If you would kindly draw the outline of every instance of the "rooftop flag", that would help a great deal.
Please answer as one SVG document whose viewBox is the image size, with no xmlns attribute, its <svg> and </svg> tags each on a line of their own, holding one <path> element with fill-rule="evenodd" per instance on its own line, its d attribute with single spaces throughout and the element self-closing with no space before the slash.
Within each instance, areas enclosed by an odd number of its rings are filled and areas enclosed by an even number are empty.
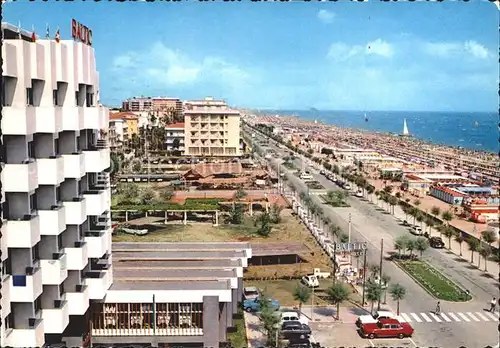
<svg viewBox="0 0 500 348">
<path fill-rule="evenodd" d="M 55 40 L 58 44 L 60 41 L 60 32 L 59 28 L 58 28 L 55 35 Z"/>
<path fill-rule="evenodd" d="M 47 23 L 46 28 L 46 39 L 49 40 L 50 40 L 50 37 L 49 26 Z"/>
<path fill-rule="evenodd" d="M 36 37 L 34 25 L 33 26 L 31 38 L 32 42 L 36 42 Z"/>
</svg>

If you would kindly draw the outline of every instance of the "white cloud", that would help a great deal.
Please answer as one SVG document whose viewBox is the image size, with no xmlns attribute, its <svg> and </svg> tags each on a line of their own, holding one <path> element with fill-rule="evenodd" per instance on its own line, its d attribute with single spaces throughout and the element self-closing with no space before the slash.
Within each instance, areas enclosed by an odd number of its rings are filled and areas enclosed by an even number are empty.
<svg viewBox="0 0 500 348">
<path fill-rule="evenodd" d="M 374 54 L 389 58 L 393 56 L 394 52 L 392 45 L 380 39 L 370 42 L 366 45 L 366 53 L 369 54 Z"/>
<path fill-rule="evenodd" d="M 151 82 L 156 86 L 161 87 L 168 86 L 191 85 L 200 81 L 209 79 L 216 83 L 220 82 L 227 85 L 233 85 L 244 82 L 250 79 L 251 75 L 242 68 L 219 57 L 205 57 L 197 59 L 189 56 L 182 52 L 170 48 L 161 43 L 156 43 L 150 49 L 140 53 L 136 52 L 130 52 L 116 57 L 113 61 L 113 71 L 123 73 L 125 69 L 129 75 L 134 73 L 143 78 L 147 76 Z"/>
<path fill-rule="evenodd" d="M 344 43 L 340 42 L 334 43 L 330 46 L 327 56 L 330 58 L 341 61 L 344 61 L 359 55 L 378 55 L 387 58 L 393 57 L 394 51 L 392 45 L 378 38 L 377 40 L 370 42 L 363 46 L 361 45 L 348 45 Z"/>
<path fill-rule="evenodd" d="M 321 9 L 323 10 L 319 10 L 317 14 L 318 19 L 324 23 L 332 23 L 336 15 L 334 14 L 336 13 L 327 10 Z"/>
<path fill-rule="evenodd" d="M 427 42 L 423 43 L 422 48 L 425 53 L 436 56 L 443 57 L 448 57 L 466 54 L 470 55 L 475 58 L 484 59 L 489 57 L 490 53 L 486 47 L 472 40 L 470 40 L 463 43 L 457 42 L 437 42 L 439 43 Z"/>
<path fill-rule="evenodd" d="M 487 58 L 488 58 L 489 54 L 489 53 L 488 49 L 484 46 L 474 41 L 468 41 L 464 43 L 465 49 L 465 50 L 471 53 L 474 57 L 482 59 Z"/>
</svg>

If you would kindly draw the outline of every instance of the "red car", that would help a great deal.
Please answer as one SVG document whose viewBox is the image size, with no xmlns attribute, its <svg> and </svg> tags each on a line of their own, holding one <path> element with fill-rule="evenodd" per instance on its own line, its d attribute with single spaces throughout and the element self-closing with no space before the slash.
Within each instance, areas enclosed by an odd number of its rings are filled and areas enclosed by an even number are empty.
<svg viewBox="0 0 500 348">
<path fill-rule="evenodd" d="M 360 330 L 360 334 L 364 337 L 371 338 L 369 339 L 378 338 L 396 338 L 412 337 L 414 330 L 410 324 L 405 322 L 401 322 L 396 319 L 382 319 L 375 323 L 366 323 L 361 325 Z"/>
</svg>

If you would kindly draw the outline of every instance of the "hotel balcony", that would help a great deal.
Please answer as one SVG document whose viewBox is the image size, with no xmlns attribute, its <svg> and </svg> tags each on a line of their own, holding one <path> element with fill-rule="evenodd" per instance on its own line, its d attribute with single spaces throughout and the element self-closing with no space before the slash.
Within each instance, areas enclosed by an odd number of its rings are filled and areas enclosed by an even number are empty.
<svg viewBox="0 0 500 348">
<path fill-rule="evenodd" d="M 96 130 L 101 129 L 100 115 L 99 108 L 95 107 L 84 107 L 82 108 L 83 112 L 83 129 L 89 129 Z"/>
<path fill-rule="evenodd" d="M 83 153 L 75 153 L 73 154 L 66 154 L 62 155 L 64 162 L 63 168 L 65 178 L 69 178 L 80 179 L 85 175 L 85 157 Z"/>
<path fill-rule="evenodd" d="M 49 323 L 50 324 L 45 326 L 45 334 L 62 334 L 69 323 L 69 306 L 67 301 L 54 300 L 54 308 L 44 309 L 42 311 L 42 317 L 45 323 Z"/>
<path fill-rule="evenodd" d="M 38 165 L 36 161 L 33 160 L 28 162 L 20 164 L 5 164 L 3 171 L 4 171 L 4 179 L 3 183 L 5 186 L 5 192 L 31 192 L 38 188 L 38 176 L 37 169 Z"/>
<path fill-rule="evenodd" d="M 63 131 L 63 109 L 60 107 L 36 107 L 36 133 L 50 133 L 55 134 Z"/>
<path fill-rule="evenodd" d="M 78 131 L 84 129 L 84 115 L 82 108 L 68 107 L 62 107 L 62 121 L 63 131 Z"/>
<path fill-rule="evenodd" d="M 71 289 L 66 292 L 66 299 L 68 303 L 69 311 L 69 315 L 84 315 L 89 307 L 89 287 L 84 285 L 76 285 L 76 289 Z"/>
<path fill-rule="evenodd" d="M 85 283 L 89 288 L 89 298 L 92 300 L 101 300 L 105 297 L 107 289 L 109 288 L 108 275 L 108 271 L 91 271 L 85 273 Z"/>
<path fill-rule="evenodd" d="M 12 329 L 11 332 L 6 335 L 5 342 L 5 346 L 3 342 L 1 346 L 10 347 L 43 347 L 45 342 L 44 327 L 44 323 L 43 319 L 28 318 L 30 328 L 22 329 Z"/>
<path fill-rule="evenodd" d="M 69 247 L 65 248 L 65 252 L 67 256 L 67 270 L 83 270 L 88 263 L 88 246 L 86 242 L 80 241 L 75 242 L 73 247 Z"/>
<path fill-rule="evenodd" d="M 88 257 L 93 258 L 101 258 L 110 249 L 109 240 L 109 236 L 110 232 L 107 228 L 106 230 L 90 231 L 85 231 L 85 241 L 88 245 Z"/>
<path fill-rule="evenodd" d="M 109 209 L 109 203 L 107 198 L 108 196 L 106 191 L 102 190 L 93 190 L 89 191 L 86 191 L 82 194 L 86 201 L 86 211 L 87 215 L 92 216 L 99 216 Z"/>
<path fill-rule="evenodd" d="M 35 245 L 40 241 L 40 219 L 38 215 L 27 215 L 22 219 L 5 221 L 4 223 L 6 226 L 6 238 L 9 243 L 9 248 L 31 248 Z"/>
<path fill-rule="evenodd" d="M 90 150 L 84 150 L 83 153 L 85 156 L 85 171 L 91 173 L 99 173 L 105 170 L 110 167 L 110 152 L 109 148 L 100 149 L 96 149 Z"/>
<path fill-rule="evenodd" d="M 1 282 L 2 288 L 1 287 L 2 293 L 0 302 L 1 308 L 1 315 L 0 320 L 3 320 L 7 315 L 11 313 L 11 305 L 10 290 L 11 276 L 9 275 L 5 275 L 7 276 L 4 276 Z"/>
<path fill-rule="evenodd" d="M 63 232 L 66 228 L 66 210 L 65 206 L 53 206 L 51 210 L 39 210 L 38 213 L 40 221 L 40 235 L 58 235 Z"/>
<path fill-rule="evenodd" d="M 49 158 L 43 158 L 37 159 L 38 167 L 38 185 L 52 185 L 56 186 L 63 182 L 65 179 L 64 162 L 64 158 L 60 156 L 53 156 Z"/>
<path fill-rule="evenodd" d="M 27 267 L 25 274 L 16 275 L 12 275 L 10 283 L 10 292 L 11 302 L 34 302 L 42 292 L 42 273 L 41 269 L 38 264 L 36 267 Z"/>
<path fill-rule="evenodd" d="M 2 135 L 27 135 L 36 133 L 36 108 L 31 106 L 23 107 L 14 107 L 4 106 L 2 109 L 2 118 L 1 123 L 2 131 Z"/>
<path fill-rule="evenodd" d="M 59 285 L 67 278 L 68 272 L 66 262 L 67 264 L 67 258 L 66 254 L 62 253 L 54 253 L 51 260 L 40 260 L 40 262 L 42 273 L 42 285 Z"/>
<path fill-rule="evenodd" d="M 82 197 L 76 197 L 71 201 L 64 201 L 63 204 L 65 208 L 65 212 L 66 214 L 65 219 L 67 225 L 81 225 L 87 219 L 86 206 L 86 200 Z"/>
</svg>

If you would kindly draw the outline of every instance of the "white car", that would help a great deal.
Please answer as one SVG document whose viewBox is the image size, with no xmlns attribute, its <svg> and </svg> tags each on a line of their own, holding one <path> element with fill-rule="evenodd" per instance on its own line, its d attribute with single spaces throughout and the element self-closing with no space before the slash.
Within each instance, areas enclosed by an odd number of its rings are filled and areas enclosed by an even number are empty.
<svg viewBox="0 0 500 348">
<path fill-rule="evenodd" d="M 359 316 L 355 324 L 359 327 L 363 324 L 372 323 L 376 323 L 381 319 L 396 319 L 401 322 L 405 322 L 405 320 L 401 317 L 389 311 L 378 311 L 374 313 L 376 314 L 370 315 L 363 315 Z"/>
<path fill-rule="evenodd" d="M 307 325 L 308 323 L 308 319 L 304 315 L 300 315 L 296 312 L 295 312 L 289 311 L 291 312 L 283 312 L 281 315 L 281 324 L 288 321 L 298 321 L 302 323 Z"/>
<path fill-rule="evenodd" d="M 357 196 L 355 197 L 362 198 L 363 196 L 363 195 L 362 191 L 357 191 L 355 195 Z"/>
</svg>

